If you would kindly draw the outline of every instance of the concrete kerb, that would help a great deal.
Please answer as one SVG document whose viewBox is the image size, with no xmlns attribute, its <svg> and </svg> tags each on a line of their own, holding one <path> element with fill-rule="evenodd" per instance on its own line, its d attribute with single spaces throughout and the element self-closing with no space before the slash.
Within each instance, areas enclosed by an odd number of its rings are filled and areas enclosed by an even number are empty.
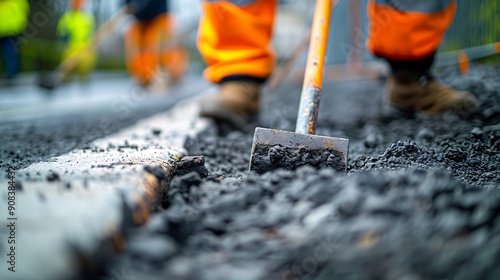
<svg viewBox="0 0 500 280">
<path fill-rule="evenodd" d="M 122 249 L 126 243 L 125 235 L 126 229 L 143 224 L 148 220 L 150 213 L 159 205 L 162 196 L 175 174 L 176 163 L 185 156 L 184 143 L 188 136 L 194 136 L 208 126 L 208 121 L 198 118 L 197 95 L 180 102 L 170 110 L 141 121 L 135 125 L 110 136 L 95 141 L 82 149 L 78 149 L 45 162 L 34 164 L 16 173 L 16 181 L 22 188 L 16 192 L 17 241 L 16 252 L 18 261 L 15 274 L 9 271 L 3 248 L 8 248 L 7 239 L 7 212 L 3 208 L 0 212 L 0 252 L 0 279 L 67 279 L 76 277 L 83 271 L 96 270 L 109 256 Z M 8 184 L 3 173 L 0 180 L 0 199 L 7 208 L 7 196 Z"/>
</svg>

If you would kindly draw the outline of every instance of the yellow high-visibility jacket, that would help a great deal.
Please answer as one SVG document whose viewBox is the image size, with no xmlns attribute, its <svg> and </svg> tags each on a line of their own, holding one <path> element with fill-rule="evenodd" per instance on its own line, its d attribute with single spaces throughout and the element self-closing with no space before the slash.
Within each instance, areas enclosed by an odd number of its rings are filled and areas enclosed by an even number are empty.
<svg viewBox="0 0 500 280">
<path fill-rule="evenodd" d="M 21 34 L 25 29 L 28 22 L 29 4 L 27 0 L 0 0 L 0 37 L 3 37 Z"/>
<path fill-rule="evenodd" d="M 72 10 L 65 13 L 61 18 L 58 23 L 57 32 L 59 36 L 68 38 L 68 44 L 71 49 L 81 47 L 89 43 L 91 37 L 94 31 L 95 23 L 93 16 L 90 14 L 82 11 L 76 10 Z"/>
<path fill-rule="evenodd" d="M 91 43 L 91 38 L 94 32 L 95 21 L 93 16 L 89 13 L 77 10 L 70 10 L 62 16 L 58 23 L 57 30 L 57 34 L 67 40 L 66 48 L 63 54 L 64 59 L 68 58 L 72 56 L 76 58 L 80 61 L 77 67 L 70 72 L 72 73 L 77 73 L 82 76 L 87 76 L 94 67 L 96 60 L 96 54 L 94 49 L 88 48 Z"/>
</svg>

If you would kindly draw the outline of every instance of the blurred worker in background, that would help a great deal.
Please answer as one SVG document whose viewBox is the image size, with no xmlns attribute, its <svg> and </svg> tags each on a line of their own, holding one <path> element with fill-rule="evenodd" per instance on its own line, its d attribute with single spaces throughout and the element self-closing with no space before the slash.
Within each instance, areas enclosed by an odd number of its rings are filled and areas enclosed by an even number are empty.
<svg viewBox="0 0 500 280">
<path fill-rule="evenodd" d="M 391 69 L 386 86 L 386 103 L 399 111 L 407 113 L 423 112 L 429 116 L 450 111 L 466 111 L 475 109 L 477 105 L 476 99 L 468 93 L 458 92 L 436 81 L 430 73 L 435 54 L 453 20 L 457 5 L 455 0 L 368 0 L 368 15 L 371 22 L 367 45 L 369 51 L 387 60 Z M 210 81 L 220 85 L 217 95 L 208 97 L 202 100 L 200 115 L 232 125 L 235 129 L 245 123 L 247 118 L 258 112 L 262 85 L 273 70 L 275 63 L 275 57 L 270 45 L 277 4 L 277 0 L 203 0 L 203 12 L 199 26 L 198 47 L 208 66 L 203 75 Z"/>
<path fill-rule="evenodd" d="M 125 36 L 126 60 L 127 68 L 129 72 L 136 80 L 139 85 L 146 86 L 159 82 L 168 85 L 178 80 L 184 75 L 187 70 L 188 64 L 188 52 L 178 44 L 171 41 L 175 39 L 174 32 L 174 18 L 169 12 L 168 0 L 126 0 L 128 12 L 133 15 L 135 19 L 129 28 Z M 166 70 L 166 76 L 164 76 Z"/>
<path fill-rule="evenodd" d="M 29 10 L 29 5 L 27 0 L 0 0 L 0 47 L 1 59 L 3 66 L 5 78 L 9 81 L 13 79 L 20 69 L 20 65 L 18 43 L 19 37 L 27 26 Z"/>
<path fill-rule="evenodd" d="M 82 79 L 86 78 L 95 65 L 96 59 L 96 50 L 91 46 L 92 42 L 91 40 L 95 27 L 95 21 L 93 15 L 89 12 L 84 11 L 85 4 L 85 0 L 71 0 L 69 9 L 61 18 L 58 23 L 57 30 L 57 34 L 66 44 L 66 48 L 64 52 L 63 59 L 75 59 L 77 65 L 71 73 L 77 73 L 80 77 Z"/>
</svg>

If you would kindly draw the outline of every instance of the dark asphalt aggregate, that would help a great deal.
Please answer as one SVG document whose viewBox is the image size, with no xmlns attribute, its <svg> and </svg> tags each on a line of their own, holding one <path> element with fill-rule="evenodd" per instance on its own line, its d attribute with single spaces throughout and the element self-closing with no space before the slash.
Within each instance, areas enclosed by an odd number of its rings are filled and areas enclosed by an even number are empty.
<svg viewBox="0 0 500 280">
<path fill-rule="evenodd" d="M 162 210 L 155 214 L 149 224 L 132 232 L 127 248 L 107 271 L 125 271 L 125 275 L 139 279 L 413 279 L 500 279 L 500 164 L 500 68 L 491 66 L 475 67 L 468 77 L 460 77 L 454 71 L 439 73 L 442 79 L 456 88 L 470 91 L 480 100 L 481 108 L 477 112 L 460 116 L 449 114 L 431 118 L 420 116 L 410 119 L 392 118 L 382 112 L 383 86 L 373 81 L 327 86 L 323 95 L 318 134 L 349 138 L 351 142 L 348 174 L 326 168 L 318 170 L 309 166 L 301 167 L 294 171 L 278 170 L 261 175 L 247 172 L 253 133 L 234 132 L 219 137 L 213 127 L 189 141 L 186 146 L 191 155 L 204 155 L 209 176 L 195 172 L 176 177 L 166 191 Z M 280 91 L 264 95 L 264 105 L 259 126 L 293 131 L 300 92 L 297 86 L 285 85 Z"/>
<path fill-rule="evenodd" d="M 40 161 L 45 161 L 51 158 L 68 152 L 74 149 L 86 147 L 92 141 L 114 133 L 133 124 L 142 119 L 167 110 L 173 106 L 179 99 L 167 96 L 162 100 L 156 99 L 153 103 L 148 101 L 130 106 L 126 115 L 121 112 L 116 112 L 107 107 L 96 112 L 89 107 L 89 112 L 77 113 L 65 113 L 54 116 L 8 121 L 0 121 L 0 140 L 1 144 L 0 153 L 0 170 L 10 168 L 18 170 Z"/>
</svg>

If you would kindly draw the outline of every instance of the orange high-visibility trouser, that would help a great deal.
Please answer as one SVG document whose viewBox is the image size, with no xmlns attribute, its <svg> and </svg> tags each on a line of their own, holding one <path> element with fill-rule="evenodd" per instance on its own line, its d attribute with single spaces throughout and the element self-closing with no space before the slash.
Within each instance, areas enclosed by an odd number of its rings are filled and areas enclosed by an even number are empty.
<svg viewBox="0 0 500 280">
<path fill-rule="evenodd" d="M 217 83 L 230 76 L 249 76 L 266 79 L 272 71 L 275 63 L 275 58 L 270 44 L 277 0 L 203 0 L 203 15 L 200 21 L 198 40 L 198 47 L 208 66 L 203 75 L 212 82 Z M 368 9 L 368 16 L 371 21 L 367 44 L 367 49 L 378 56 L 394 60 L 417 60 L 428 56 L 436 51 L 443 39 L 445 33 L 453 21 L 456 9 L 456 0 L 369 0 Z"/>
<path fill-rule="evenodd" d="M 146 85 L 150 83 L 161 67 L 165 67 L 170 76 L 175 80 L 180 78 L 187 71 L 188 63 L 188 55 L 186 50 L 179 46 L 170 46 L 169 42 L 172 38 L 172 31 L 173 20 L 169 15 L 165 13 L 147 22 L 143 22 L 136 20 L 132 23 L 125 37 L 126 59 L 127 68 L 129 72 L 137 81 L 140 84 Z"/>
<path fill-rule="evenodd" d="M 370 21 L 370 28 L 368 36 L 367 47 L 371 52 L 378 56 L 388 58 L 394 60 L 417 60 L 429 56 L 435 52 L 443 40 L 445 33 L 453 22 L 456 10 L 456 0 L 369 0 L 368 9 L 368 14 Z"/>
<path fill-rule="evenodd" d="M 277 0 L 242 0 L 222 1 L 204 0 L 203 5 L 203 11 L 198 32 L 198 48 L 208 66 L 204 73 L 205 77 L 216 84 L 226 77 L 239 75 L 250 76 L 264 79 L 269 76 L 275 65 L 275 56 L 271 46 L 271 41 Z"/>
</svg>

